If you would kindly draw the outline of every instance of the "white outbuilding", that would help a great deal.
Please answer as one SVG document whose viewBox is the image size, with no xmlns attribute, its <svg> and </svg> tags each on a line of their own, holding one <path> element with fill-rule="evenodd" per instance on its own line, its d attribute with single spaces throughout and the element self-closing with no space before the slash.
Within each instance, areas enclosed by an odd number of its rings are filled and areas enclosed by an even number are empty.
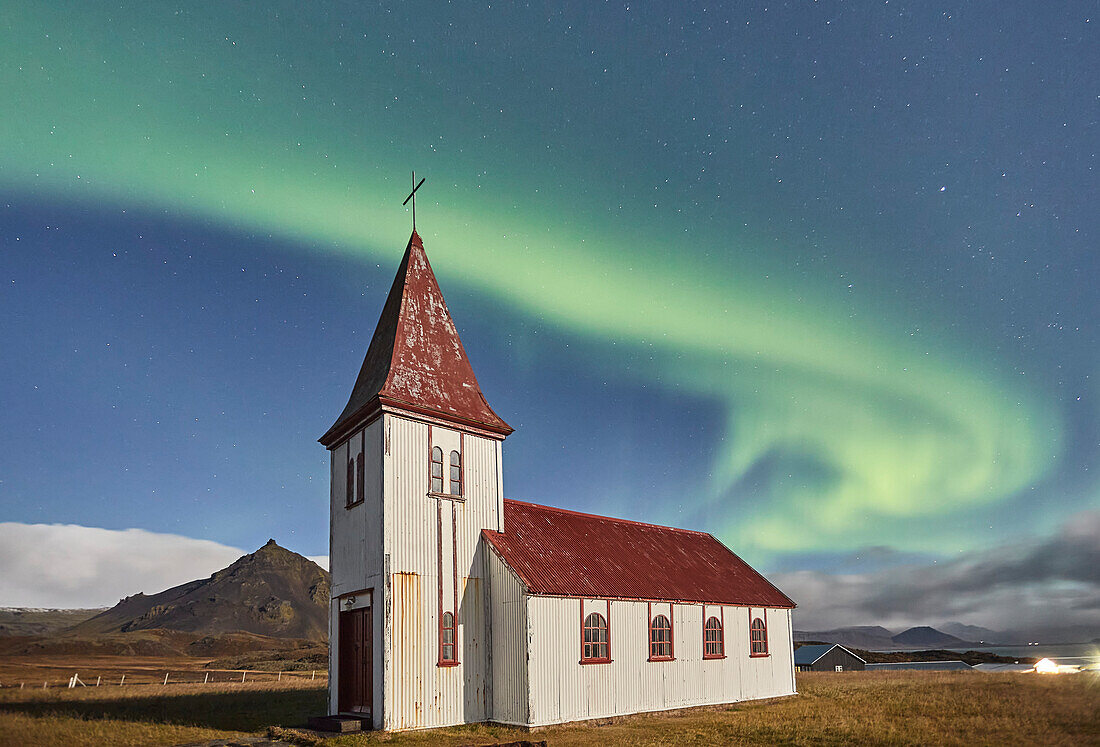
<svg viewBox="0 0 1100 747">
<path fill-rule="evenodd" d="M 418 236 L 413 231 L 347 406 L 320 441 L 331 453 L 331 522 L 330 713 L 357 716 L 372 729 L 417 729 L 487 721 L 533 727 L 571 721 L 791 695 L 795 692 L 791 613 L 794 603 L 710 534 L 575 512 L 503 498 L 502 442 L 513 430 L 490 408 L 479 387 Z"/>
</svg>

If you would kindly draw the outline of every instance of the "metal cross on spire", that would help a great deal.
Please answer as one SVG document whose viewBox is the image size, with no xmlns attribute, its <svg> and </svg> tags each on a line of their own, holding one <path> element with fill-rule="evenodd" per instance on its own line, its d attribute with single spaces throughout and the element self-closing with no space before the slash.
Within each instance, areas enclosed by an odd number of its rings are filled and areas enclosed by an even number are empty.
<svg viewBox="0 0 1100 747">
<path fill-rule="evenodd" d="M 412 178 L 413 188 L 402 204 L 403 206 L 412 200 L 412 218 L 413 230 L 415 233 L 416 227 L 415 198 L 416 192 L 424 182 L 426 178 L 422 178 L 419 183 L 416 182 L 415 175 L 415 170 L 412 173 Z"/>
</svg>

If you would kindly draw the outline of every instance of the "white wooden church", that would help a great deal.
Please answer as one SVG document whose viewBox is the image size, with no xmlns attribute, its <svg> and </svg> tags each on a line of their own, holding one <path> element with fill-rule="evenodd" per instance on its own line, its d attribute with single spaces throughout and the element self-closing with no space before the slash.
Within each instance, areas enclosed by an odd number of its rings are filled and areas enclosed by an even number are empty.
<svg viewBox="0 0 1100 747">
<path fill-rule="evenodd" d="M 503 498 L 502 442 L 513 430 L 490 408 L 479 387 L 418 235 L 413 231 L 346 408 L 320 441 L 331 452 L 331 523 L 330 712 L 358 716 L 377 730 L 406 730 L 487 721 L 533 727 L 571 721 L 788 695 L 795 693 L 791 615 L 795 603 L 709 534 L 581 513 Z"/>
</svg>

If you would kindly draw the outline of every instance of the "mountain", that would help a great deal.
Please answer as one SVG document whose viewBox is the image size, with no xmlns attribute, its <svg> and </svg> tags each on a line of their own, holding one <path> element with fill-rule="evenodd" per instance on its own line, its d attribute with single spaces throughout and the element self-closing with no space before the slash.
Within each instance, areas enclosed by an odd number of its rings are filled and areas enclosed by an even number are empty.
<svg viewBox="0 0 1100 747">
<path fill-rule="evenodd" d="M 953 622 L 949 622 L 938 626 L 938 630 L 966 641 L 980 642 L 989 645 L 1006 641 L 1007 637 L 1005 633 L 992 630 L 984 627 Z"/>
<path fill-rule="evenodd" d="M 928 626 L 916 626 L 908 629 L 892 637 L 891 640 L 897 645 L 907 647 L 934 647 L 941 648 L 968 645 L 966 641 Z"/>
<path fill-rule="evenodd" d="M 313 562 L 269 540 L 262 548 L 241 558 L 208 578 L 189 582 L 153 595 L 138 594 L 125 598 L 112 608 L 72 627 L 66 633 L 73 636 L 83 637 L 159 629 L 205 635 L 243 632 L 266 637 L 303 639 L 322 641 L 327 639 L 330 574 Z"/>
<path fill-rule="evenodd" d="M 818 641 L 836 643 L 850 648 L 855 647 L 866 649 L 889 649 L 897 647 L 892 639 L 894 634 L 889 630 L 880 626 L 852 626 L 824 631 L 806 631 L 794 630 L 794 641 Z"/>
<path fill-rule="evenodd" d="M 68 628 L 103 612 L 105 608 L 87 609 L 10 608 L 0 608 L 0 637 L 48 635 Z"/>
</svg>

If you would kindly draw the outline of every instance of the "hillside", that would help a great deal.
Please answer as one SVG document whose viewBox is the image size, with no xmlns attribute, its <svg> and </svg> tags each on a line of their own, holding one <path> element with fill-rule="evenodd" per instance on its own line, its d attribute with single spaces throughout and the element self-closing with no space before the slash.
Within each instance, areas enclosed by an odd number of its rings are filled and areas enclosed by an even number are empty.
<svg viewBox="0 0 1100 747">
<path fill-rule="evenodd" d="M 966 645 L 967 642 L 952 635 L 947 634 L 929 626 L 918 626 L 906 630 L 892 637 L 893 642 L 899 646 L 912 647 L 935 647 L 939 648 Z"/>
<path fill-rule="evenodd" d="M 0 608 L 0 637 L 19 636 L 33 636 L 48 635 L 71 627 L 104 611 L 104 608 L 88 609 L 7 608 Z"/>
<path fill-rule="evenodd" d="M 958 637 L 963 640 L 980 642 L 988 645 L 998 642 L 1004 642 L 1009 637 L 1006 633 L 989 629 L 984 627 L 953 622 L 940 624 L 937 628 L 945 633 Z"/>
<path fill-rule="evenodd" d="M 243 557 L 206 579 L 192 581 L 153 595 L 137 594 L 121 600 L 116 606 L 68 629 L 67 636 L 86 637 L 159 629 L 205 635 L 217 635 L 241 631 L 259 636 L 323 641 L 327 639 L 327 630 L 330 577 L 327 571 L 306 558 L 282 547 L 271 540 L 259 550 Z"/>
<path fill-rule="evenodd" d="M 835 643 L 848 647 L 857 647 L 863 649 L 889 649 L 897 646 L 893 640 L 893 633 L 889 630 L 880 626 L 853 626 L 823 631 L 808 631 L 794 630 L 794 641 L 821 641 Z"/>
</svg>

